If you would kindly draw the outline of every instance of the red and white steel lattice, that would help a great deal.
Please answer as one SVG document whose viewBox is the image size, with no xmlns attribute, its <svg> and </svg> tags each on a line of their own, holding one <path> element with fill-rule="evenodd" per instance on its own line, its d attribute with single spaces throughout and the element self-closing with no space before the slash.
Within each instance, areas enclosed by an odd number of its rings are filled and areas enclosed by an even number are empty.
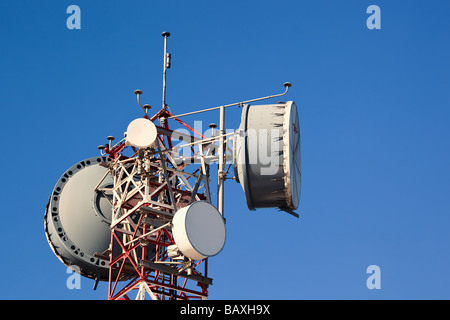
<svg viewBox="0 0 450 320">
<path fill-rule="evenodd" d="M 103 253 L 103 257 L 109 256 L 109 274 L 108 299 L 144 299 L 148 296 L 152 299 L 208 299 L 208 288 L 212 283 L 212 279 L 208 277 L 208 259 L 193 261 L 178 251 L 171 232 L 171 221 L 176 211 L 196 201 L 204 200 L 211 203 L 209 188 L 209 168 L 203 157 L 210 153 L 204 143 L 200 145 L 196 165 L 176 159 L 170 154 L 173 149 L 172 136 L 174 132 L 169 129 L 167 118 L 173 116 L 167 109 L 163 108 L 149 120 L 155 122 L 158 118 L 162 126 L 157 126 L 158 136 L 154 147 L 142 150 L 126 146 L 124 141 L 109 149 L 107 145 L 105 151 L 112 160 L 109 164 L 109 172 L 114 180 L 114 187 L 104 191 L 112 192 L 112 206 L 111 241 L 109 249 Z M 174 119 L 192 132 L 188 142 L 200 140 L 204 137 L 182 121 L 175 117 Z M 132 148 L 134 154 L 128 157 L 123 154 L 124 148 Z M 201 137 L 196 138 L 195 134 Z"/>
</svg>

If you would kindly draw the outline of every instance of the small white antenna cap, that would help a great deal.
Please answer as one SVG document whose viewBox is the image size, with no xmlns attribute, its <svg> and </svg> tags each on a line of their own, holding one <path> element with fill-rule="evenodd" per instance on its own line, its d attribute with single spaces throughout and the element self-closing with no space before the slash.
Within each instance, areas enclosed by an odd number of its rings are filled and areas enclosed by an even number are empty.
<svg viewBox="0 0 450 320">
<path fill-rule="evenodd" d="M 126 133 L 126 144 L 132 146 L 139 148 L 147 148 L 153 146 L 156 140 L 157 135 L 157 131 L 156 127 L 153 122 L 147 119 L 143 118 L 139 118 L 134 120 L 128 125 Z"/>
</svg>

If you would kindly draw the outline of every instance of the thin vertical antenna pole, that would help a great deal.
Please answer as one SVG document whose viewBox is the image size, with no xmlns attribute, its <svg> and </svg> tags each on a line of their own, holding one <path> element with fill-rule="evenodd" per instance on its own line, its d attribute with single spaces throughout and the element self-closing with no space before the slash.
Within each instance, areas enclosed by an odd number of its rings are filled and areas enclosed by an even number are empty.
<svg viewBox="0 0 450 320">
<path fill-rule="evenodd" d="M 168 32 L 163 32 L 162 35 L 164 38 L 164 50 L 163 69 L 163 85 L 162 104 L 162 108 L 165 109 L 166 107 L 166 72 L 168 64 L 167 49 L 167 39 L 170 35 L 170 33 Z"/>
<path fill-rule="evenodd" d="M 225 123 L 225 107 L 221 105 L 220 110 L 220 117 L 219 132 L 220 132 L 218 153 L 219 157 L 218 168 L 218 186 L 217 190 L 218 204 L 218 211 L 224 216 L 224 191 L 225 171 L 224 173 L 225 165 L 225 150 L 224 145 Z"/>
</svg>

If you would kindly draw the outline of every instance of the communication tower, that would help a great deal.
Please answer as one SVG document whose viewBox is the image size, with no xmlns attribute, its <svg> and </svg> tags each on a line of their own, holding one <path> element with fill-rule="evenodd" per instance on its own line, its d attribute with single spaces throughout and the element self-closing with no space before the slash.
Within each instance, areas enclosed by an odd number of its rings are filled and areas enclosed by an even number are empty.
<svg viewBox="0 0 450 320">
<path fill-rule="evenodd" d="M 108 299 L 207 299 L 209 286 L 214 283 L 208 272 L 208 259 L 220 253 L 225 244 L 226 232 L 224 213 L 224 183 L 229 173 L 225 168 L 227 162 L 233 164 L 235 180 L 240 183 L 244 191 L 249 209 L 276 207 L 298 217 L 294 211 L 299 206 L 301 173 L 299 123 L 296 105 L 293 101 L 264 105 L 252 105 L 253 102 L 285 95 L 291 84 L 286 81 L 284 93 L 176 115 L 171 113 L 166 103 L 166 73 L 172 61 L 166 47 L 170 32 L 163 32 L 164 46 L 162 107 L 150 117 L 151 105 L 141 105 L 142 90 L 135 90 L 137 102 L 143 112 L 142 118 L 135 119 L 128 125 L 123 139 L 114 144 L 115 138 L 109 135 L 107 145 L 99 146 L 100 156 L 82 160 L 67 170 L 56 184 L 46 208 L 45 219 L 45 230 L 50 246 L 58 258 L 67 266 L 78 266 L 75 270 L 85 277 L 108 282 Z M 183 121 L 182 117 L 219 109 L 219 129 L 212 137 L 207 138 Z M 225 133 L 225 109 L 233 106 L 242 107 L 241 125 L 234 133 Z M 210 163 L 217 163 L 217 204 L 213 205 L 210 188 Z M 254 156 L 262 152 L 270 156 L 270 164 Z M 174 130 L 173 124 L 181 125 L 186 131 Z M 174 140 L 184 142 L 175 145 Z M 189 155 L 182 150 L 190 150 Z"/>
</svg>

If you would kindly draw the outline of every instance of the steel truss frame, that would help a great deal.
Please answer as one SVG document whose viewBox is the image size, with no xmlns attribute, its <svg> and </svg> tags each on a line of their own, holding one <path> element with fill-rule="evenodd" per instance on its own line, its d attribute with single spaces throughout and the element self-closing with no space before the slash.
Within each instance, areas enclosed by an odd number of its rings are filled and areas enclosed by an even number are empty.
<svg viewBox="0 0 450 320">
<path fill-rule="evenodd" d="M 109 273 L 108 300 L 132 299 L 134 291 L 136 299 L 144 299 L 148 296 L 154 300 L 169 299 L 208 299 L 208 288 L 212 283 L 212 279 L 208 277 L 208 258 L 198 261 L 194 261 L 185 256 L 178 250 L 171 233 L 171 221 L 176 211 L 196 201 L 202 200 L 211 203 L 209 184 L 209 166 L 204 157 L 211 157 L 211 149 L 203 142 L 204 137 L 164 108 L 149 120 L 160 119 L 161 125 L 157 127 L 159 133 L 154 147 L 143 150 L 133 148 L 134 154 L 130 157 L 123 156 L 123 152 L 126 147 L 124 140 L 111 148 L 104 149 L 112 160 L 109 164 L 109 173 L 113 176 L 114 186 L 109 189 L 104 188 L 99 191 L 112 193 L 111 247 L 101 255 L 109 258 Z M 169 151 L 173 151 L 172 133 L 167 122 L 168 116 L 174 119 L 192 132 L 188 142 L 201 143 L 200 150 L 194 157 L 198 160 L 191 163 L 176 161 Z M 209 146 L 216 141 L 214 139 L 208 142 Z M 201 138 L 197 138 L 193 135 L 198 134 Z M 193 169 L 191 164 L 197 164 Z"/>
<path fill-rule="evenodd" d="M 233 151 L 229 145 L 233 140 L 225 131 L 225 108 L 285 95 L 292 84 L 287 82 L 282 85 L 286 88 L 283 93 L 178 115 L 176 116 L 169 112 L 163 98 L 163 108 L 150 118 L 142 106 L 146 118 L 154 122 L 159 119 L 161 126 L 157 126 L 158 135 L 154 147 L 143 150 L 132 148 L 134 153 L 130 158 L 122 154 L 126 146 L 124 139 L 114 146 L 106 145 L 103 149 L 111 160 L 108 173 L 114 177 L 114 185 L 112 189 L 100 188 L 101 180 L 95 190 L 113 194 L 112 206 L 111 241 L 109 249 L 97 256 L 109 259 L 109 275 L 108 298 L 112 300 L 121 299 L 129 299 L 133 291 L 137 291 L 136 299 L 143 299 L 148 295 L 152 299 L 208 299 L 208 288 L 212 283 L 212 279 L 208 277 L 208 258 L 198 261 L 192 261 L 178 250 L 171 233 L 171 221 L 177 210 L 194 202 L 202 200 L 212 203 L 209 187 L 209 163 L 213 161 L 218 163 L 217 180 L 217 209 L 223 216 L 224 208 L 224 182 L 231 165 L 225 171 L 225 163 L 233 159 Z M 220 109 L 220 124 L 218 134 L 208 139 L 178 118 L 178 117 Z M 175 159 L 172 153 L 180 147 L 190 147 L 194 155 L 189 160 L 184 157 Z M 169 130 L 168 119 L 173 119 L 190 131 L 190 135 Z M 175 139 L 186 141 L 183 145 L 174 147 L 172 140 L 173 133 Z M 123 281 L 127 283 L 119 289 L 118 284 Z M 139 105 L 140 90 L 136 90 Z M 198 152 L 194 152 L 194 145 L 198 145 Z M 191 170 L 192 164 L 201 165 Z M 166 42 L 168 35 L 163 33 Z"/>
</svg>

